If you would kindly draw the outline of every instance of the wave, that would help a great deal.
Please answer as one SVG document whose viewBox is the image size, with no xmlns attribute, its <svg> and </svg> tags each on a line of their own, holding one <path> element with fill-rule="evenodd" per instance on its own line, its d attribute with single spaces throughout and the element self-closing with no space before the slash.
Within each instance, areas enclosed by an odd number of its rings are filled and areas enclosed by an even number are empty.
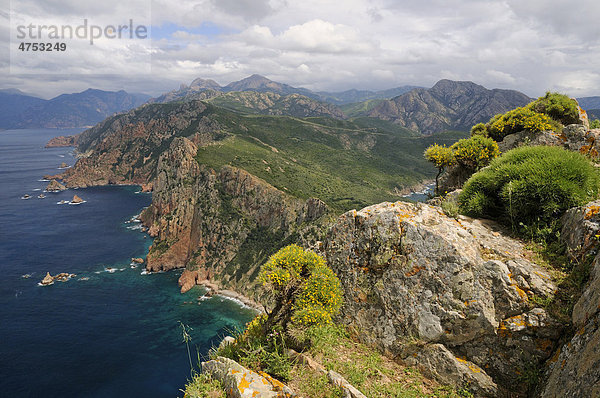
<svg viewBox="0 0 600 398">
<path fill-rule="evenodd" d="M 68 204 L 73 205 L 78 205 L 88 202 L 84 200 L 83 201 L 76 203 L 71 202 L 73 201 L 69 202 L 68 203 Z"/>
<path fill-rule="evenodd" d="M 36 181 L 41 182 L 48 182 L 51 180 L 45 179 L 39 179 Z"/>
</svg>

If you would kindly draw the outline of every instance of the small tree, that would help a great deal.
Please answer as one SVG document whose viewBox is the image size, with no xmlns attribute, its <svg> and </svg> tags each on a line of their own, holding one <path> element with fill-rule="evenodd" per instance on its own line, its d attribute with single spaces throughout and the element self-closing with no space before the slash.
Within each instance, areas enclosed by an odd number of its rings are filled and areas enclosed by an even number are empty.
<svg viewBox="0 0 600 398">
<path fill-rule="evenodd" d="M 450 148 L 436 144 L 431 145 L 433 146 L 428 147 L 424 153 L 424 157 L 429 161 L 433 163 L 438 170 L 435 181 L 436 181 L 435 193 L 438 194 L 439 186 L 439 178 L 445 169 L 446 168 L 454 163 L 454 156 L 452 151 Z"/>
<path fill-rule="evenodd" d="M 259 277 L 268 294 L 273 296 L 275 304 L 273 310 L 269 312 L 265 325 L 265 330 L 272 330 L 275 325 L 281 325 L 282 329 L 286 330 L 290 322 L 299 327 L 305 327 L 315 325 L 325 325 L 331 323 L 333 317 L 339 310 L 342 300 L 342 292 L 339 280 L 333 272 L 326 264 L 324 259 L 313 252 L 304 249 L 296 245 L 290 245 L 281 249 L 273 255 L 269 259 L 263 266 Z"/>
</svg>

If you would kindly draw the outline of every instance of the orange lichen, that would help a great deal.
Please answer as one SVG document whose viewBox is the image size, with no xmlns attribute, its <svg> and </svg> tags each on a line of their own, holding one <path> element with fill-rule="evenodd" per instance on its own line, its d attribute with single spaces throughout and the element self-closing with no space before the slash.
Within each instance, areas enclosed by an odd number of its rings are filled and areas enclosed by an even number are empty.
<svg viewBox="0 0 600 398">
<path fill-rule="evenodd" d="M 420 271 L 425 269 L 425 267 L 421 266 L 414 266 L 410 272 L 405 273 L 405 277 L 411 277 L 415 275 L 420 272 Z"/>
<path fill-rule="evenodd" d="M 246 388 L 249 388 L 250 384 L 251 383 L 247 380 L 246 379 L 246 375 L 244 372 L 244 374 L 238 385 L 238 390 L 243 394 Z"/>
<path fill-rule="evenodd" d="M 585 210 L 584 219 L 588 220 L 597 215 L 600 213 L 600 206 L 596 205 L 589 205 Z"/>
<path fill-rule="evenodd" d="M 474 364 L 473 364 L 469 362 L 465 359 L 460 357 L 456 357 L 456 360 L 466 365 L 472 372 L 476 373 L 480 373 L 482 372 L 481 368 L 480 368 Z"/>
</svg>

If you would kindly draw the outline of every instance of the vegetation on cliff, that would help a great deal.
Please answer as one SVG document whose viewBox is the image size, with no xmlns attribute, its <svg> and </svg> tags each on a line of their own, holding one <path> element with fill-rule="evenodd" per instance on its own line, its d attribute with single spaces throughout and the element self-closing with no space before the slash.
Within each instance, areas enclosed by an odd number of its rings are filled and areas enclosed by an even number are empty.
<svg viewBox="0 0 600 398">
<path fill-rule="evenodd" d="M 596 198 L 600 188 L 600 180 L 598 172 L 588 159 L 578 153 L 555 147 L 543 146 L 515 148 L 495 160 L 485 169 L 475 174 L 467 181 L 459 198 L 461 210 L 464 214 L 476 217 L 497 219 L 511 226 L 514 230 L 531 237 L 549 239 L 559 231 L 559 219 L 567 209 L 582 205 Z"/>
</svg>

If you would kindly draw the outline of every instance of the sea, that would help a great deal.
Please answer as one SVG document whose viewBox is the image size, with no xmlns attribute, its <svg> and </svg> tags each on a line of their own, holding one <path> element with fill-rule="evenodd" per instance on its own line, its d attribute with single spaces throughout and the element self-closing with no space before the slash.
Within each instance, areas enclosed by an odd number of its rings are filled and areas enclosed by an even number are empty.
<svg viewBox="0 0 600 398">
<path fill-rule="evenodd" d="M 144 257 L 152 241 L 134 218 L 151 203 L 151 194 L 142 193 L 138 186 L 108 186 L 66 190 L 58 193 L 43 192 L 47 182 L 42 180 L 42 175 L 58 173 L 62 161 L 71 166 L 76 160 L 73 148 L 44 148 L 45 143 L 54 136 L 77 134 L 81 129 L 0 130 L 0 397 L 179 397 L 191 372 L 188 345 L 191 353 L 191 366 L 197 368 L 198 362 L 226 335 L 241 329 L 256 313 L 230 299 L 218 296 L 203 300 L 204 289 L 197 287 L 182 295 L 177 284 L 179 271 L 146 274 L 142 267 L 131 262 L 132 257 Z M 47 272 L 76 274 L 71 279 L 46 286 L 38 285 Z M 85 201 L 80 204 L 69 204 L 75 194 Z M 187 346 L 183 338 L 182 324 L 190 336 Z"/>
</svg>

